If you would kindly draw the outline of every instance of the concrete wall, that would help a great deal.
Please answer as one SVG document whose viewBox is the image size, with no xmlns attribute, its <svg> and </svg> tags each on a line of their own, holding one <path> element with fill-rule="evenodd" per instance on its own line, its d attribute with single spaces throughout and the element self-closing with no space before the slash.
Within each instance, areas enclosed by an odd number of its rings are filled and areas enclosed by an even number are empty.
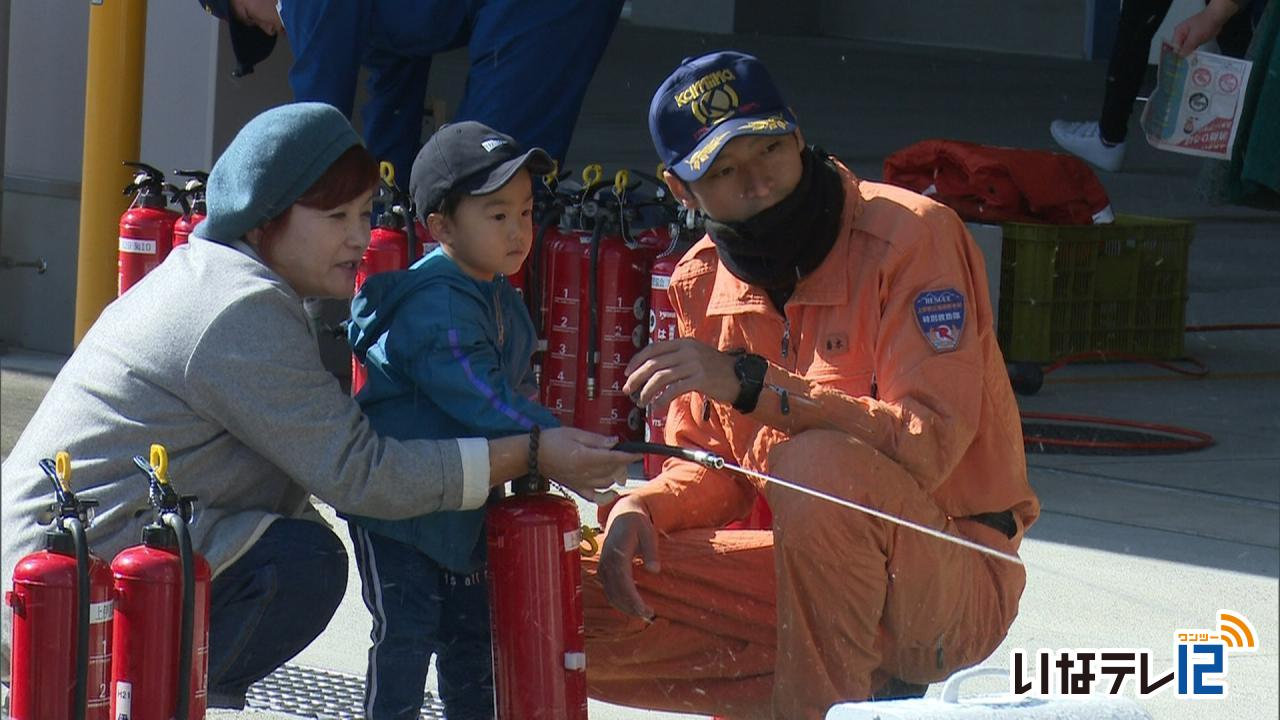
<svg viewBox="0 0 1280 720">
<path fill-rule="evenodd" d="M 870 41 L 914 44 L 1077 58 L 1087 57 L 1091 51 L 1092 3 L 1088 0 L 1036 0 L 1032 2 L 1010 2 L 1004 0 L 860 0 L 821 0 L 822 34 Z"/>
<path fill-rule="evenodd" d="M 819 22 L 820 0 L 790 0 L 783 11 L 780 5 L 772 0 L 644 0 L 631 0 L 629 17 L 632 22 L 641 25 L 724 34 L 813 35 L 821 34 Z"/>
<path fill-rule="evenodd" d="M 0 236 L 0 255 L 22 262 L 44 258 L 50 270 L 42 276 L 21 268 L 0 269 L 0 340 L 38 349 L 64 351 L 70 348 L 74 310 L 75 265 L 79 203 L 80 160 L 82 152 L 88 3 L 11 2 L 8 51 L 4 167 L 6 178 Z"/>
<path fill-rule="evenodd" d="M 0 269 L 0 342 L 64 354 L 72 349 L 87 46 L 89 2 L 31 1 L 12 2 L 7 52 L 7 87 L 4 130 L 4 189 L 0 230 L 0 255 L 20 262 L 43 257 L 49 268 L 43 276 L 24 268 Z M 141 159 L 162 169 L 207 169 L 241 125 L 263 108 L 291 100 L 286 77 L 291 55 L 286 41 L 280 43 L 272 57 L 244 80 L 231 79 L 232 56 L 226 31 L 194 3 L 186 0 L 154 0 L 148 4 L 142 126 Z"/>
<path fill-rule="evenodd" d="M 888 42 L 1077 58 L 1094 56 L 1093 40 L 1095 7 L 1113 5 L 1115 0 L 1037 0 L 1025 3 L 996 0 L 794 0 L 784 6 L 764 0 L 630 0 L 630 19 L 637 24 L 723 34 L 811 35 L 839 37 L 876 42 Z"/>
</svg>

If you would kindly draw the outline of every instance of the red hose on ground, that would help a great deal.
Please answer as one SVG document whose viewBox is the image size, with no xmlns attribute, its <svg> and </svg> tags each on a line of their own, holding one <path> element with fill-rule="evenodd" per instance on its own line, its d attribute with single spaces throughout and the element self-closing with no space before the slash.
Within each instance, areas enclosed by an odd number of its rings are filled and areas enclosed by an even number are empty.
<svg viewBox="0 0 1280 720">
<path fill-rule="evenodd" d="M 1024 445 L 1097 449 L 1128 450 L 1149 452 L 1162 450 L 1181 452 L 1204 449 L 1215 444 L 1214 438 L 1206 433 L 1177 426 L 1073 414 L 1023 412 L 1021 416 L 1024 421 L 1029 419 L 1066 423 L 1078 423 L 1145 430 L 1180 437 L 1176 439 L 1144 441 L 1112 441 L 1053 438 L 1035 435 L 1024 435 Z M 1141 362 L 1197 379 L 1208 376 L 1209 368 L 1200 361 L 1190 357 L 1183 360 L 1195 368 L 1189 370 L 1158 359 L 1123 353 L 1100 351 L 1089 351 L 1064 357 L 1045 367 L 1042 372 L 1047 375 L 1075 362 L 1088 360 Z M 1280 323 L 1234 323 L 1236 324 L 1192 325 L 1185 327 L 1186 332 L 1240 331 L 1251 330 L 1280 330 Z"/>
<path fill-rule="evenodd" d="M 1055 438 L 1024 434 L 1024 445 L 1144 451 L 1175 451 L 1180 452 L 1204 449 L 1215 444 L 1214 438 L 1206 433 L 1176 426 L 1083 415 L 1070 414 L 1022 412 L 1022 420 L 1044 420 L 1068 423 L 1079 423 L 1130 428 L 1181 436 L 1182 440 L 1123 441 L 1082 440 Z"/>
</svg>

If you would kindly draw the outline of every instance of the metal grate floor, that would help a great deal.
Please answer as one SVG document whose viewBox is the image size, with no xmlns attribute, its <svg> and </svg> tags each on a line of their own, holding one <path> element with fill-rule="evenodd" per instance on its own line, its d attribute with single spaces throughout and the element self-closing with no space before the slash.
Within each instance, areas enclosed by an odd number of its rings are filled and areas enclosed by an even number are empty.
<svg viewBox="0 0 1280 720">
<path fill-rule="evenodd" d="M 250 688 L 247 697 L 247 706 L 254 709 L 284 713 L 320 720 L 363 720 L 364 680 L 360 677 L 319 669 L 287 664 Z M 420 718 L 427 720 L 444 720 L 444 707 L 435 696 L 428 692 L 425 696 Z"/>
</svg>

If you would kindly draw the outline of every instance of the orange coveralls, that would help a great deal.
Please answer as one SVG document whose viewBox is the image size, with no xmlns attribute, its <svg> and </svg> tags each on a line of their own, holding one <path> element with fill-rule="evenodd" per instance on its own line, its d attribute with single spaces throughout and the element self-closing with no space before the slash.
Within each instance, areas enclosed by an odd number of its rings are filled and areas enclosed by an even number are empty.
<svg viewBox="0 0 1280 720">
<path fill-rule="evenodd" d="M 742 282 L 720 265 L 713 243 L 705 237 L 679 262 L 669 291 L 682 333 L 723 350 L 744 348 L 771 361 L 758 408 L 748 416 L 691 392 L 672 403 L 666 427 L 666 442 L 713 451 L 729 460 L 1013 553 L 1040 510 L 1027 479 L 1019 415 L 994 330 L 983 259 L 959 218 L 950 209 L 901 188 L 860 181 L 841 165 L 847 194 L 838 239 L 820 268 L 800 281 L 782 316 L 763 292 Z M 892 678 L 927 684 L 985 659 L 1000 644 L 1015 616 L 1025 581 L 1024 568 L 779 486 L 759 487 L 740 476 L 671 458 L 657 478 L 637 489 L 660 535 L 661 573 L 634 571 L 640 591 L 657 615 L 651 625 L 610 608 L 595 573 L 597 558 L 587 558 L 584 572 L 589 688 L 594 697 L 626 705 L 745 718 L 821 718 L 832 703 L 869 698 Z M 773 532 L 716 530 L 748 513 L 758 492 L 764 493 L 773 511 Z M 1012 510 L 1017 530 L 1012 538 L 967 516 Z"/>
</svg>

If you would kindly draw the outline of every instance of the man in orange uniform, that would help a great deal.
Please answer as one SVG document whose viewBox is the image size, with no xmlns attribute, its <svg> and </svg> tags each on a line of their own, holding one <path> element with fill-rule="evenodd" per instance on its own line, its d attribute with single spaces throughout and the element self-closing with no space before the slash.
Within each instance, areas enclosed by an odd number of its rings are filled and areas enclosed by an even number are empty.
<svg viewBox="0 0 1280 720">
<path fill-rule="evenodd" d="M 948 208 L 896 187 L 860 181 L 839 161 L 804 143 L 794 116 L 756 57 L 720 51 L 684 61 L 659 89 L 650 107 L 650 129 L 676 198 L 708 215 L 708 235 L 679 262 L 669 290 L 682 338 L 649 346 L 632 361 L 626 388 L 642 404 L 668 405 L 667 442 L 719 453 L 730 462 L 780 477 L 1013 554 L 1040 507 L 1027 481 L 1019 417 L 995 334 L 982 257 L 958 217 Z M 658 477 L 622 498 L 610 509 L 604 548 L 585 567 L 589 684 L 593 696 L 623 704 L 734 717 L 821 718 L 832 703 L 892 695 L 982 661 L 1000 644 L 1015 616 L 1025 581 L 1024 567 L 791 490 L 672 458 Z M 773 511 L 773 532 L 718 530 L 748 513 L 760 493 Z"/>
</svg>

